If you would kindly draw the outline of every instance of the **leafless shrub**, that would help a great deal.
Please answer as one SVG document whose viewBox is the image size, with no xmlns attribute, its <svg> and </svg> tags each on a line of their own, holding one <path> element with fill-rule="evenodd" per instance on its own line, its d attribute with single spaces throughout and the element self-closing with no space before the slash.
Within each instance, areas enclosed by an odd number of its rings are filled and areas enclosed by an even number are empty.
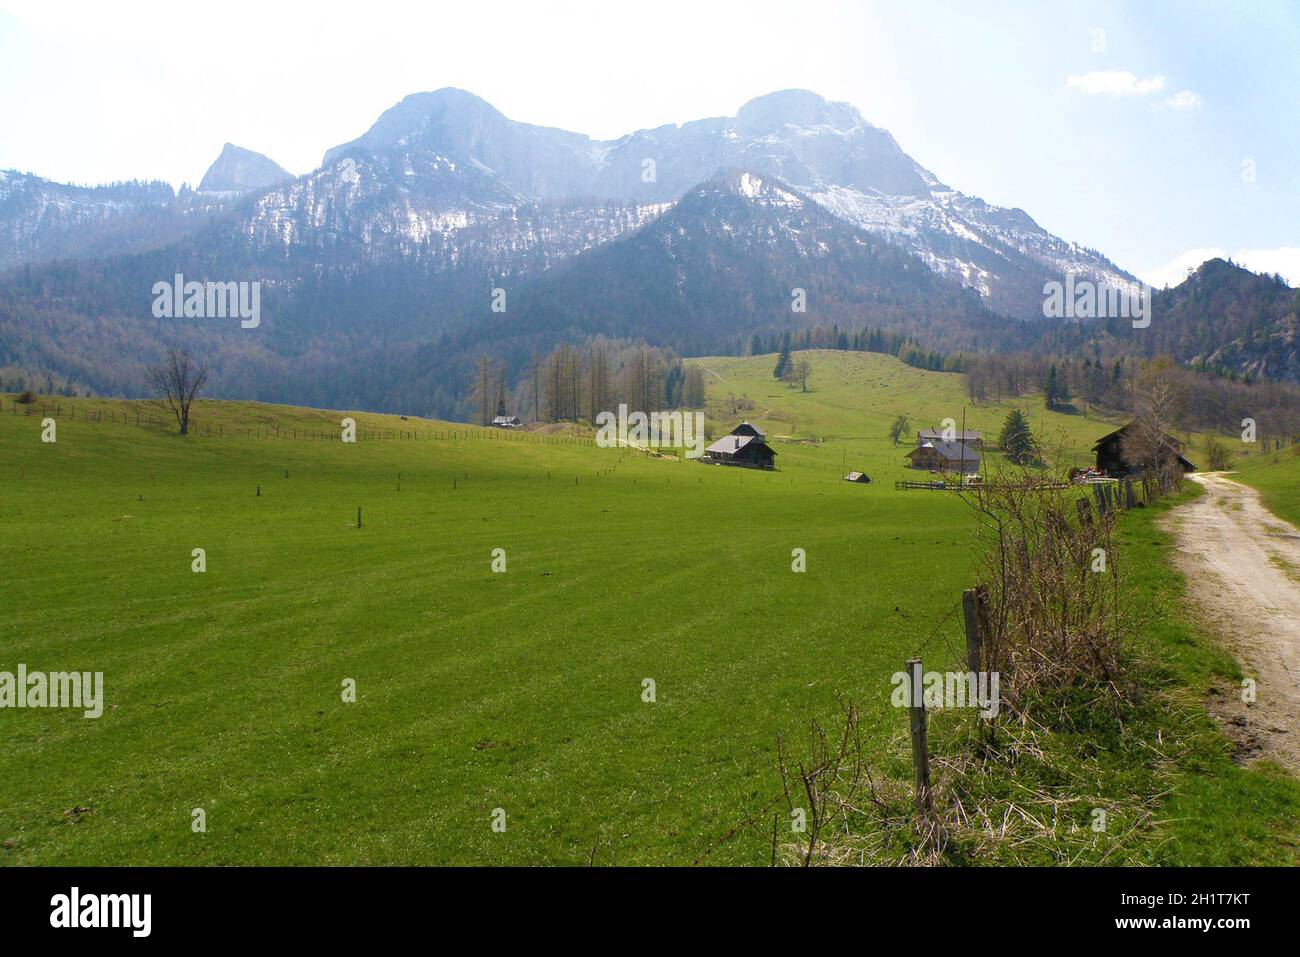
<svg viewBox="0 0 1300 957">
<path fill-rule="evenodd" d="M 937 866 L 1002 863 L 1104 864 L 1131 845 L 1130 836 L 1157 827 L 1156 809 L 1173 788 L 1176 760 L 1189 749 L 1188 741 L 1147 743 L 1153 779 L 1145 791 L 1101 796 L 1091 790 L 1076 758 L 1053 737 L 1052 731 L 1026 715 L 1000 721 L 996 740 L 990 740 L 984 723 L 968 712 L 944 711 L 931 714 L 931 810 L 923 815 L 915 811 L 905 764 L 876 757 L 874 767 L 863 754 L 856 710 L 848 704 L 831 732 L 815 725 L 808 754 L 792 766 L 782 751 L 783 804 L 807 810 L 807 831 L 780 838 L 779 815 L 772 817 L 773 864 L 780 866 Z M 883 754 L 906 754 L 909 742 L 902 726 L 885 744 Z M 1103 828 L 1096 828 L 1094 813 L 1100 806 L 1106 814 Z"/>
<path fill-rule="evenodd" d="M 1077 486 L 1049 481 L 1040 473 L 1022 469 L 997 471 L 960 494 L 978 517 L 977 579 L 989 588 L 989 629 L 984 646 L 984 670 L 998 672 L 1004 706 L 1023 711 L 1038 694 L 1086 684 L 1101 686 L 1121 695 L 1120 666 L 1125 644 L 1134 630 L 1133 610 L 1123 607 L 1118 578 L 1119 559 L 1113 539 L 1114 511 L 1096 512 Z"/>
<path fill-rule="evenodd" d="M 866 865 L 898 858 L 914 864 L 936 862 L 943 851 L 942 829 L 923 822 L 920 836 L 912 833 L 912 802 L 906 783 L 875 772 L 865 758 L 858 709 L 853 703 L 840 699 L 841 711 L 835 727 L 829 730 L 814 720 L 807 753 L 791 765 L 784 742 L 778 742 L 778 758 L 782 787 L 782 800 L 790 813 L 803 812 L 805 831 L 787 829 L 788 839 L 782 841 L 779 814 L 773 816 L 772 857 L 774 864 L 803 866 L 826 865 Z"/>
<path fill-rule="evenodd" d="M 1212 471 L 1219 471 L 1231 468 L 1232 462 L 1231 452 L 1225 444 L 1214 436 L 1209 436 L 1204 441 L 1202 448 L 1205 459 L 1205 467 Z"/>
</svg>

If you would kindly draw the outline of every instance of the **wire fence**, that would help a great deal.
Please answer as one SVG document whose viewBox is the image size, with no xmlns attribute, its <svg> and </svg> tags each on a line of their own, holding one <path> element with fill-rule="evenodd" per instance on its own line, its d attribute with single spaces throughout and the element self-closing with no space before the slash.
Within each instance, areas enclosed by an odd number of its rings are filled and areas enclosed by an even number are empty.
<svg viewBox="0 0 1300 957">
<path fill-rule="evenodd" d="M 519 442 L 523 443 L 593 447 L 597 444 L 594 439 L 580 436 L 553 435 L 531 431 L 482 427 L 423 429 L 369 429 L 357 427 L 354 434 L 357 441 L 392 441 L 411 440 Z M 223 422 L 214 423 L 191 417 L 189 424 L 189 435 L 304 441 L 341 441 L 343 434 L 342 426 L 335 428 L 284 426 L 276 424 L 245 426 Z M 69 420 L 98 423 L 123 424 L 161 430 L 178 429 L 176 420 L 145 409 L 82 408 L 79 415 L 75 404 L 69 403 L 66 409 Z M 12 398 L 10 414 L 62 418 L 65 411 L 62 403 L 21 403 Z"/>
</svg>

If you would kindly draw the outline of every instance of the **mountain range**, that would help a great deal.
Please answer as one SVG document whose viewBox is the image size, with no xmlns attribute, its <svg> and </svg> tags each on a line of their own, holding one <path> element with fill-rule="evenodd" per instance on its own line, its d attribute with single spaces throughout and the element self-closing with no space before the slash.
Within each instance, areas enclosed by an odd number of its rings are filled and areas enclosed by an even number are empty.
<svg viewBox="0 0 1300 957">
<path fill-rule="evenodd" d="M 407 96 L 356 139 L 326 151 L 320 167 L 296 179 L 268 158 L 228 143 L 195 190 L 139 182 L 100 187 L 66 186 L 10 170 L 0 177 L 0 366 L 36 370 L 101 391 L 139 391 L 141 368 L 169 344 L 188 344 L 209 358 L 214 394 L 451 415 L 462 412 L 469 356 L 486 349 L 515 365 L 562 339 L 600 334 L 648 341 L 689 353 L 740 351 L 750 336 L 815 325 L 889 328 L 942 352 L 1012 350 L 1040 341 L 1083 340 L 1102 332 L 1114 348 L 1144 351 L 1155 341 L 1180 343 L 1182 360 L 1256 374 L 1298 378 L 1293 297 L 1284 285 L 1239 326 L 1243 335 L 1216 338 L 1211 314 L 1225 305 L 1191 293 L 1169 300 L 1171 324 L 1145 339 L 1114 324 L 1064 330 L 1042 315 L 1044 283 L 1069 276 L 1132 291 L 1138 282 L 1099 253 L 1048 234 L 1023 210 L 997 208 L 947 187 L 850 106 L 794 89 L 752 99 L 734 115 L 660 127 L 609 140 L 513 121 L 470 92 L 445 89 Z M 179 273 L 192 280 L 259 280 L 265 318 L 254 335 L 218 320 L 158 321 L 148 311 L 151 285 Z"/>
</svg>

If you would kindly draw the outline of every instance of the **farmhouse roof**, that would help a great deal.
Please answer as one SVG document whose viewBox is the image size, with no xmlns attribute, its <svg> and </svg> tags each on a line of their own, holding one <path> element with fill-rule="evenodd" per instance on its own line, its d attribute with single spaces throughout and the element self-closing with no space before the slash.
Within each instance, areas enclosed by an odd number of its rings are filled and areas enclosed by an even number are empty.
<svg viewBox="0 0 1300 957">
<path fill-rule="evenodd" d="M 1099 450 L 1103 445 L 1107 444 L 1111 441 L 1121 437 L 1125 433 L 1135 424 L 1131 422 L 1118 429 L 1099 438 L 1091 449 L 1095 452 Z"/>
<path fill-rule="evenodd" d="M 961 442 L 923 441 L 918 447 L 907 454 L 909 458 L 926 449 L 932 449 L 947 461 L 956 462 L 968 461 L 977 463 L 981 457 L 979 451 L 968 444 Z"/>
<path fill-rule="evenodd" d="M 747 445 L 759 438 L 751 435 L 742 435 L 730 434 L 718 440 L 706 448 L 706 452 L 722 454 L 735 454 Z"/>
<path fill-rule="evenodd" d="M 1131 421 L 1120 428 L 1099 438 L 1093 447 L 1093 451 L 1097 451 L 1101 446 L 1113 440 L 1121 437 L 1136 425 L 1136 422 Z M 1181 449 L 1181 444 L 1177 439 L 1170 435 L 1165 435 L 1164 438 L 1176 452 Z"/>
</svg>

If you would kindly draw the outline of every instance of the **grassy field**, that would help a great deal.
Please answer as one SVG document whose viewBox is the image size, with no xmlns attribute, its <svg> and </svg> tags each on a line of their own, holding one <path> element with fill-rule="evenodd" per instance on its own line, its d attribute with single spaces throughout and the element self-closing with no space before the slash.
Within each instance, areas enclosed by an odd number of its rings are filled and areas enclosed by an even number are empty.
<svg viewBox="0 0 1300 957">
<path fill-rule="evenodd" d="M 0 470 L 10 487 L 0 523 L 11 575 L 0 641 L 0 669 L 104 671 L 108 706 L 98 721 L 67 711 L 0 711 L 7 745 L 0 757 L 2 860 L 33 863 L 587 862 L 688 863 L 776 789 L 774 743 L 833 710 L 836 689 L 859 694 L 883 681 L 951 608 L 970 571 L 962 507 L 945 496 L 920 493 L 901 511 L 893 488 L 848 486 L 803 455 L 765 476 L 582 446 L 489 440 L 314 441 L 230 436 L 237 424 L 337 430 L 337 415 L 212 402 L 196 409 L 200 433 L 185 438 L 124 423 L 90 421 L 64 399 L 56 444 L 40 443 L 40 416 L 0 416 Z M 762 862 L 765 842 L 735 840 L 712 855 L 717 862 Z M 360 427 L 434 431 L 438 425 L 359 416 Z M 190 833 L 191 809 L 206 810 L 207 834 Z M 206 548 L 207 573 L 191 573 L 191 549 Z M 342 679 L 357 680 L 357 704 L 340 701 Z M 808 572 L 791 572 L 791 549 L 806 549 Z M 506 549 L 507 572 L 491 572 L 492 549 Z M 506 833 L 489 828 L 495 807 L 507 811 Z M 642 702 L 643 678 L 656 680 L 657 702 Z M 900 720 L 879 695 L 881 726 Z"/>
<path fill-rule="evenodd" d="M 338 442 L 338 413 L 237 403 L 200 402 L 189 438 L 133 423 L 144 403 L 59 399 L 57 443 L 41 443 L 40 415 L 0 414 L 0 472 L 7 486 L 0 522 L 7 577 L 0 631 L 0 669 L 103 671 L 107 706 L 98 721 L 67 710 L 0 710 L 0 862 L 21 864 L 674 863 L 767 863 L 770 842 L 760 828 L 721 838 L 777 793 L 776 740 L 803 741 L 811 719 L 833 720 L 840 691 L 864 703 L 864 724 L 883 746 L 906 722 L 888 703 L 889 677 L 914 650 L 955 629 L 961 589 L 970 586 L 972 535 L 967 509 L 945 493 L 893 491 L 903 459 L 884 434 L 897 411 L 911 413 L 914 429 L 962 416 L 959 378 L 909 369 L 888 356 L 814 353 L 812 393 L 773 384 L 770 358 L 706 360 L 711 419 L 719 435 L 745 417 L 774 432 L 780 471 L 768 475 L 431 422 L 357 414 L 361 441 Z M 1036 430 L 1061 432 L 1079 455 L 1112 423 L 1030 410 Z M 969 410 L 966 427 L 996 431 L 1006 408 Z M 873 474 L 869 487 L 839 481 L 845 466 Z M 192 549 L 206 549 L 206 573 L 191 572 Z M 791 572 L 793 548 L 806 550 L 807 572 Z M 205 809 L 207 833 L 191 831 L 192 809 Z M 344 679 L 356 680 L 357 703 L 341 700 Z M 495 808 L 505 809 L 506 831 L 491 829 Z M 491 569 L 496 548 L 505 549 L 506 572 Z M 644 679 L 654 679 L 656 701 L 643 701 Z"/>
<path fill-rule="evenodd" d="M 1257 489 L 1265 505 L 1277 515 L 1300 527 L 1300 446 L 1292 446 L 1278 451 L 1239 457 L 1234 478 Z"/>
</svg>

